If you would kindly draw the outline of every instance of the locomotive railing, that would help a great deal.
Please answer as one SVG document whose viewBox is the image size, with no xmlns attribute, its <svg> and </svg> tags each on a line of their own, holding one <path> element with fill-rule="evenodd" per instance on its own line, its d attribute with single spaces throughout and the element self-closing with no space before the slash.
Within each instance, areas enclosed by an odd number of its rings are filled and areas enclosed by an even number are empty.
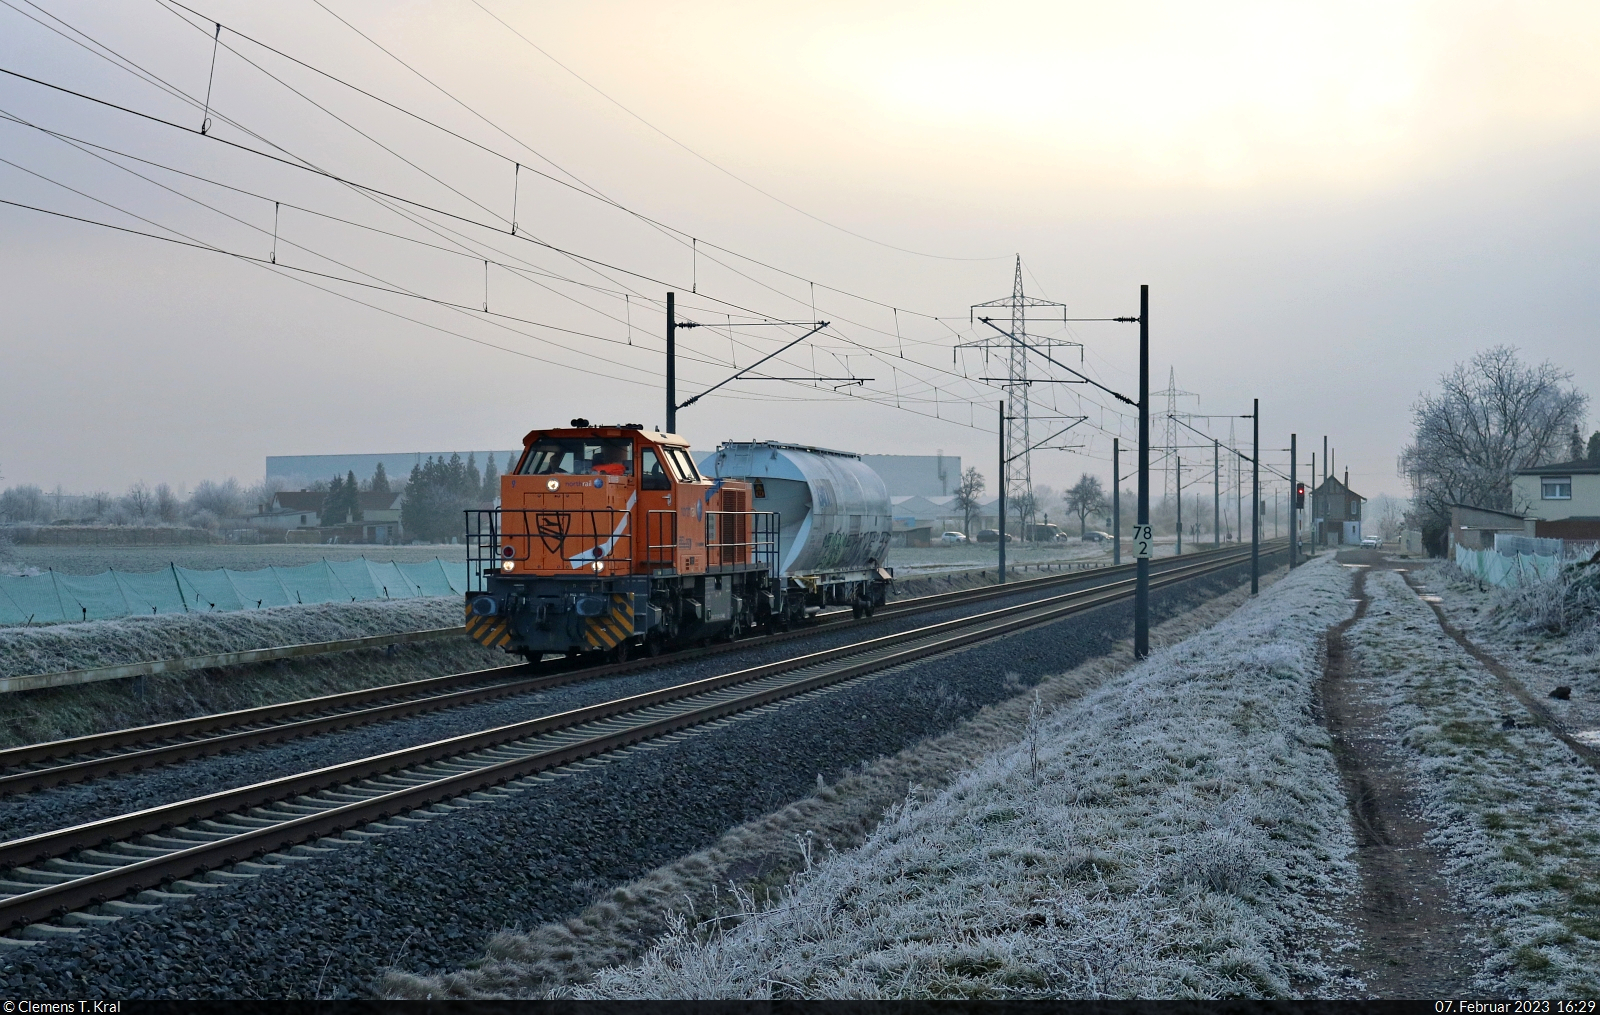
<svg viewBox="0 0 1600 1015">
<path fill-rule="evenodd" d="M 635 543 L 628 511 L 620 509 L 499 509 L 471 509 L 464 512 L 469 592 L 487 591 L 486 577 L 526 569 L 531 561 L 561 560 L 561 570 L 577 573 L 598 562 L 609 573 L 631 574 L 635 560 Z M 752 511 L 708 511 L 704 517 L 706 566 L 712 568 L 749 564 L 764 565 L 772 575 L 778 574 L 781 519 L 778 512 Z M 641 563 L 650 568 L 675 568 L 681 548 L 677 512 L 672 510 L 645 511 Z"/>
<path fill-rule="evenodd" d="M 678 548 L 677 515 L 676 510 L 651 510 L 646 512 L 645 534 L 646 542 L 644 560 L 647 566 L 654 568 L 671 568 L 675 566 L 675 554 Z"/>
<path fill-rule="evenodd" d="M 628 511 L 620 509 L 499 509 L 467 509 L 465 521 L 469 591 L 486 591 L 485 577 L 503 572 L 509 564 L 512 574 L 534 559 L 560 558 L 564 569 L 576 571 L 599 561 L 605 569 L 631 573 L 634 547 Z"/>
<path fill-rule="evenodd" d="M 779 568 L 779 533 L 781 529 L 781 515 L 776 511 L 707 511 L 706 516 L 706 562 L 708 567 L 714 567 L 752 563 L 766 566 L 771 574 L 776 576 Z"/>
</svg>

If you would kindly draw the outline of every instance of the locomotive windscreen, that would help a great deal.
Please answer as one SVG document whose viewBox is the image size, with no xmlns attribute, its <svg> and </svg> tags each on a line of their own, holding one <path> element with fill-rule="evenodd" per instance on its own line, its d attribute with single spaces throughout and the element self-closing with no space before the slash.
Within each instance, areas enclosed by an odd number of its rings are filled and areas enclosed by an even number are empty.
<svg viewBox="0 0 1600 1015">
<path fill-rule="evenodd" d="M 633 475 L 632 453 L 633 443 L 628 439 L 586 437 L 582 438 L 542 438 L 531 445 L 518 473 L 525 475 L 611 473 L 619 475 Z"/>
</svg>

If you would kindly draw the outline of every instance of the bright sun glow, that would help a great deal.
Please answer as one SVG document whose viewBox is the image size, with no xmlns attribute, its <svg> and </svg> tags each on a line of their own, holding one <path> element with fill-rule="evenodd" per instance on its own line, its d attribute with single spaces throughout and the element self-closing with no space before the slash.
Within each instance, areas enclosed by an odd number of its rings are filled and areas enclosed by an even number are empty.
<svg viewBox="0 0 1600 1015">
<path fill-rule="evenodd" d="M 1503 10 L 1470 5 L 1221 3 L 1050 7 L 1028 14 L 949 9 L 916 20 L 885 19 L 818 43 L 827 72 L 905 130 L 945 130 L 955 144 L 1017 144 L 1052 152 L 1080 178 L 1128 179 L 1147 184 L 1249 185 L 1289 178 L 1359 181 L 1413 160 L 1428 145 L 1508 116 L 1523 124 L 1590 116 L 1600 104 L 1600 78 L 1592 43 L 1600 7 L 1522 6 L 1513 31 Z"/>
</svg>

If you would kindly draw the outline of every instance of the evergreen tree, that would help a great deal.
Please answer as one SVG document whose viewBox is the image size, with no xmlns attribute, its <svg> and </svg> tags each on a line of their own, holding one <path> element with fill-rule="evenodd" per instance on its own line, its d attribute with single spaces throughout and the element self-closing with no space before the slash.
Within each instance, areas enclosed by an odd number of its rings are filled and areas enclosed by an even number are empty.
<svg viewBox="0 0 1600 1015">
<path fill-rule="evenodd" d="M 349 510 L 344 488 L 344 479 L 335 476 L 329 486 L 324 498 L 320 515 L 320 525 L 330 526 L 343 524 L 348 517 Z"/>
<path fill-rule="evenodd" d="M 463 492 L 476 496 L 482 488 L 482 478 L 476 463 L 475 452 L 469 452 L 466 467 Z"/>
<path fill-rule="evenodd" d="M 371 480 L 371 492 L 388 494 L 392 492 L 383 462 L 379 461 Z"/>
<path fill-rule="evenodd" d="M 353 471 L 349 469 L 345 484 L 345 502 L 351 522 L 361 522 L 364 518 L 363 512 L 360 502 L 360 489 Z"/>
<path fill-rule="evenodd" d="M 1573 423 L 1569 439 L 1569 461 L 1576 461 L 1585 457 L 1585 445 L 1580 433 L 1578 423 Z"/>
<path fill-rule="evenodd" d="M 1600 465 L 1600 430 L 1591 435 L 1587 447 L 1587 458 L 1590 463 Z"/>
<path fill-rule="evenodd" d="M 490 452 L 487 458 L 483 473 L 481 498 L 483 503 L 492 504 L 495 498 L 499 496 L 499 476 L 494 454 Z"/>
<path fill-rule="evenodd" d="M 460 494 L 464 492 L 466 484 L 466 467 L 458 453 L 452 453 L 444 474 L 446 489 L 455 493 Z"/>
</svg>

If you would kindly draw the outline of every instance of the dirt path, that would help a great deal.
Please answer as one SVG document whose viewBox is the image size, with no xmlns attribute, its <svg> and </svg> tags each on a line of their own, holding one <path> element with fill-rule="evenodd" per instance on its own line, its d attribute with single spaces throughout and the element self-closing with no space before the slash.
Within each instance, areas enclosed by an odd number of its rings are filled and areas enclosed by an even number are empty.
<svg viewBox="0 0 1600 1015">
<path fill-rule="evenodd" d="M 1372 996 L 1387 999 L 1444 997 L 1467 986 L 1477 955 L 1468 942 L 1469 929 L 1442 875 L 1440 859 L 1424 842 L 1429 825 L 1418 816 L 1420 808 L 1411 787 L 1413 777 L 1366 685 L 1376 677 L 1356 670 L 1344 636 L 1366 614 L 1369 602 L 1364 586 L 1369 567 L 1387 567 L 1378 553 L 1340 553 L 1339 562 L 1362 565 L 1355 573 L 1351 595 L 1357 606 L 1354 616 L 1328 631 L 1326 666 L 1319 691 L 1325 722 L 1332 736 L 1357 838 L 1362 884 L 1350 921 L 1361 931 L 1361 949 L 1351 962 Z"/>
</svg>

